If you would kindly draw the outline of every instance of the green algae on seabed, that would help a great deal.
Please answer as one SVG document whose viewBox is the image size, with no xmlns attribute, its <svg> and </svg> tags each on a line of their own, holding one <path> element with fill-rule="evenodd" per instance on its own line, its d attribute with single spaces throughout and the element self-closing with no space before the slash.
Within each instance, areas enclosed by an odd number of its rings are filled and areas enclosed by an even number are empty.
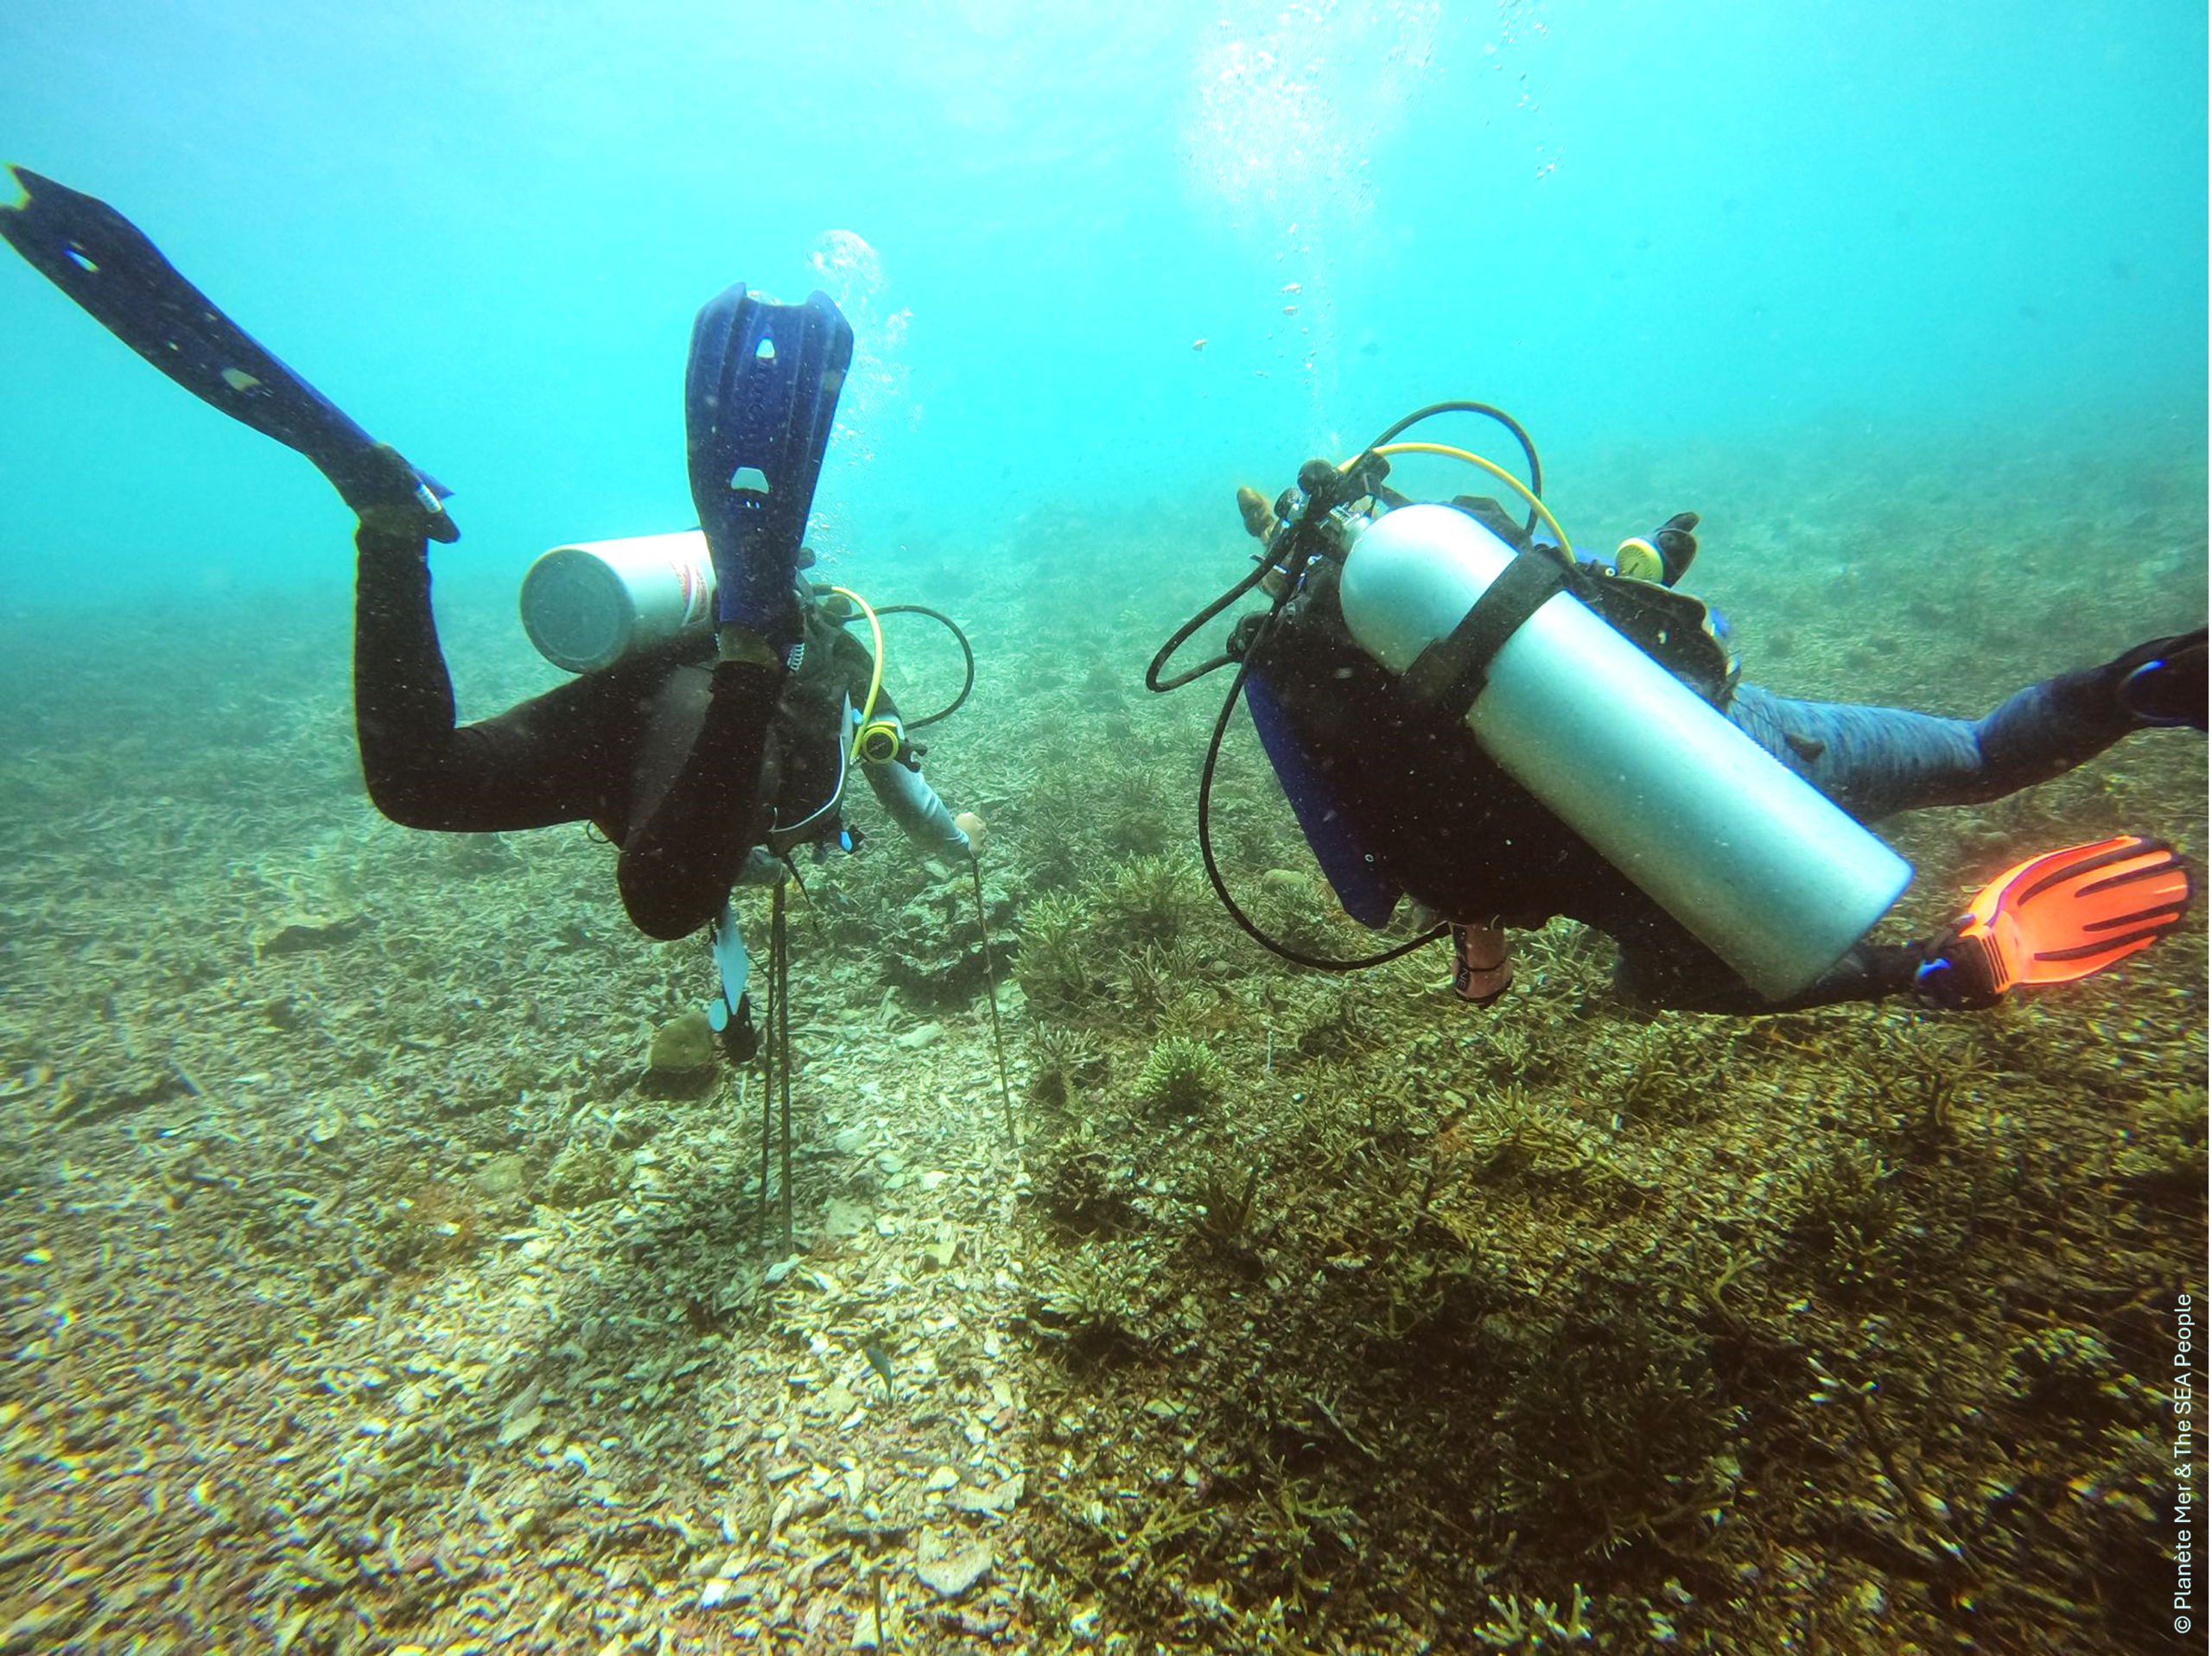
<svg viewBox="0 0 2212 1656">
<path fill-rule="evenodd" d="M 1899 1006 L 1731 1021 L 1649 1016 L 1613 996 L 1606 948 L 1566 925 L 1516 941 L 1521 986 L 1490 1015 L 1455 1006 L 1433 954 L 1344 983 L 1288 974 L 1228 928 L 1188 869 L 1189 793 L 1210 708 L 1136 690 L 1142 656 L 1196 602 L 1193 546 L 1233 573 L 1246 553 L 1225 489 L 1168 544 L 1136 543 L 1119 515 L 1042 517 L 974 576 L 977 698 L 930 756 L 947 798 L 991 819 L 994 927 L 1019 926 L 1007 1044 L 1028 1050 L 1023 1162 L 1006 1152 L 982 1001 L 900 987 L 952 965 L 903 923 L 943 894 L 891 841 L 815 872 L 797 918 L 800 1255 L 753 1256 L 753 1134 L 726 1082 L 696 1099 L 640 1094 L 652 1031 L 703 999 L 711 975 L 696 947 L 645 943 L 621 923 L 605 847 L 563 830 L 490 847 L 404 833 L 369 815 L 346 749 L 343 617 L 295 632 L 213 613 L 97 676 L 53 638 L 3 640 L 0 678 L 86 683 L 0 757 L 8 999 L 0 1006 L 0 1273 L 15 1360 L 0 1428 L 19 1546 L 0 1558 L 0 1628 L 81 1647 L 530 1650 L 982 1646 L 1353 1650 L 1981 1646 L 2116 1652 L 2146 1647 L 2163 1593 L 2167 1327 L 2205 1229 L 2202 925 L 2111 978 L 1994 1014 L 1936 1020 Z M 2133 528 L 2126 560 L 2021 577 L 2022 534 L 2101 544 L 2098 518 L 2030 468 L 1968 459 L 1939 496 L 1907 460 L 1844 479 L 1708 454 L 1700 579 L 1733 613 L 1752 677 L 1783 689 L 1977 710 L 2071 651 L 2170 627 L 2158 548 L 2203 545 L 2201 490 Z M 2157 737 L 2017 800 L 1890 824 L 1922 875 L 1893 936 L 1935 923 L 1979 879 L 2034 848 L 2128 827 L 2165 833 L 2202 863 L 2203 745 Z M 1325 910 L 1274 784 L 1241 724 L 1223 760 L 1215 831 L 1230 881 L 1319 949 L 1351 951 L 1365 936 Z M 447 637 L 476 704 L 497 707 L 543 682 L 510 629 L 461 612 Z M 1200 1044 L 1221 1066 L 1218 1104 L 1163 1114 L 1144 1069 L 1167 1041 Z M 1798 563 L 1808 532 L 1865 563 L 1858 612 L 1809 595 Z M 251 942 L 299 914 L 362 915 L 357 932 L 257 958 Z M 1856 509 L 1904 479 L 1931 563 Z M 1643 521 L 1649 502 L 1591 475 L 1577 521 Z M 194 696 L 210 649 L 226 664 L 221 695 Z M 1133 597 L 1099 602 L 1098 568 L 1127 575 Z"/>
</svg>

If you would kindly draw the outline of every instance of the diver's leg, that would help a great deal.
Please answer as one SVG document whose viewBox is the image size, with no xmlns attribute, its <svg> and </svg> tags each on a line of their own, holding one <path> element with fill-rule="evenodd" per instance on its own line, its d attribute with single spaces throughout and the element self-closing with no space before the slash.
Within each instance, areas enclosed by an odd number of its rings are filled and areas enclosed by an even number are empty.
<svg viewBox="0 0 2212 1656">
<path fill-rule="evenodd" d="M 1860 943 L 1805 989 L 1781 999 L 1766 999 L 1714 957 L 1624 949 L 1616 966 L 1616 984 L 1624 994 L 1648 1006 L 1667 1010 L 1738 1015 L 1783 1012 L 1841 1004 L 1878 1000 L 1914 991 L 1916 974 L 1928 957 L 1923 944 L 1889 945 Z"/>
<path fill-rule="evenodd" d="M 1859 944 L 1805 989 L 1779 1000 L 1764 998 L 1676 920 L 1639 892 L 1624 891 L 1606 904 L 1593 921 L 1616 939 L 1620 949 L 1615 969 L 1615 986 L 1624 996 L 1650 1008 L 1736 1015 L 1776 1012 L 1853 1002 L 1878 1000 L 1914 990 L 1915 974 L 1927 957 L 1922 944 Z"/>
<path fill-rule="evenodd" d="M 1732 722 L 1855 817 L 1871 821 L 1912 808 L 1986 803 L 2064 773 L 2149 723 L 2121 698 L 2133 652 L 2113 663 L 2054 677 L 2019 691 L 1980 721 L 1943 718 L 1902 709 L 1790 700 L 1751 685 L 1739 685 L 1727 714 Z"/>
<path fill-rule="evenodd" d="M 442 831 L 504 831 L 620 816 L 638 726 L 647 714 L 649 685 L 617 670 L 580 676 L 489 720 L 457 728 L 454 697 L 433 618 L 426 542 L 420 525 L 404 534 L 365 524 L 359 530 L 354 647 L 355 720 L 361 765 L 370 798 L 382 814 L 405 827 Z"/>
<path fill-rule="evenodd" d="M 618 886 L 632 923 L 647 936 L 665 941 L 683 936 L 715 920 L 763 826 L 761 802 L 777 796 L 780 757 L 770 734 L 784 677 L 782 668 L 742 660 L 721 660 L 715 664 L 708 702 L 696 734 L 667 789 L 623 839 L 617 865 Z"/>
</svg>

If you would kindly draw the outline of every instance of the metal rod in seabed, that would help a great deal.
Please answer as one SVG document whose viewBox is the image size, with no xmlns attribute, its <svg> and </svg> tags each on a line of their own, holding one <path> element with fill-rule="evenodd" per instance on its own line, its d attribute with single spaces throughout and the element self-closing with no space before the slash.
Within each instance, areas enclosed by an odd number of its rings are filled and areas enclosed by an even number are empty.
<svg viewBox="0 0 2212 1656">
<path fill-rule="evenodd" d="M 791 1177 L 791 1060 L 789 1005 L 790 966 L 788 934 L 783 885 L 775 885 L 772 905 L 772 972 L 775 983 L 775 1064 L 779 1106 L 779 1193 L 785 1253 L 787 1257 L 794 1249 Z"/>
<path fill-rule="evenodd" d="M 1019 1141 L 1004 1050 L 1001 1016 L 996 995 L 995 963 L 989 942 L 988 923 L 980 872 L 980 858 L 970 857 L 970 870 L 987 976 L 987 984 L 997 1068 L 1001 1086 L 1009 1144 L 1018 1148 Z"/>
<path fill-rule="evenodd" d="M 767 1004 L 764 1020 L 766 1024 L 756 1056 L 763 1076 L 762 1108 L 760 1139 L 760 1159 L 755 1207 L 755 1252 L 763 1250 L 770 1184 L 770 1160 L 772 1136 L 773 1080 L 772 1072 L 775 991 L 772 959 L 766 996 Z"/>
</svg>

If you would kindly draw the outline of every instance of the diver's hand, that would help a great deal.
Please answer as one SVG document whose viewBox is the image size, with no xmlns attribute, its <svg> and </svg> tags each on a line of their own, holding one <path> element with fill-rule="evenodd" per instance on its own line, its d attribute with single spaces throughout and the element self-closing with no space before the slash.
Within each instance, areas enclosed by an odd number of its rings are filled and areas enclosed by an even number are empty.
<svg viewBox="0 0 2212 1656">
<path fill-rule="evenodd" d="M 2207 726 L 2207 631 L 2201 627 L 2190 634 L 2153 641 L 2135 649 L 2113 664 L 2120 676 L 2115 694 L 2123 708 L 2148 726 L 2185 726 L 2202 732 Z"/>
<path fill-rule="evenodd" d="M 1647 536 L 1632 537 L 1623 542 L 1615 553 L 1614 572 L 1630 578 L 1673 587 L 1689 567 L 1697 552 L 1697 542 L 1693 532 L 1700 521 L 1697 513 L 1677 513 Z"/>
<path fill-rule="evenodd" d="M 355 510 L 364 526 L 381 535 L 409 538 L 422 536 L 445 543 L 455 542 L 461 534 L 429 482 L 390 445 L 378 444 L 341 479 L 334 479 L 349 506 Z"/>
<path fill-rule="evenodd" d="M 1236 490 L 1236 500 L 1243 524 L 1249 535 L 1265 542 L 1271 537 L 1279 525 L 1270 504 L 1255 490 L 1245 485 Z"/>
<path fill-rule="evenodd" d="M 963 811 L 953 817 L 954 826 L 965 836 L 967 853 L 971 860 L 979 859 L 988 839 L 988 829 L 983 819 L 972 811 Z"/>
<path fill-rule="evenodd" d="M 1673 587 L 1688 569 L 1696 555 L 1699 546 L 1694 532 L 1700 521 L 1696 512 L 1678 512 L 1656 530 L 1649 538 L 1662 560 L 1664 569 L 1663 585 Z"/>
<path fill-rule="evenodd" d="M 717 662 L 742 663 L 781 670 L 785 658 L 760 635 L 748 627 L 736 624 L 722 624 L 716 627 Z"/>
</svg>

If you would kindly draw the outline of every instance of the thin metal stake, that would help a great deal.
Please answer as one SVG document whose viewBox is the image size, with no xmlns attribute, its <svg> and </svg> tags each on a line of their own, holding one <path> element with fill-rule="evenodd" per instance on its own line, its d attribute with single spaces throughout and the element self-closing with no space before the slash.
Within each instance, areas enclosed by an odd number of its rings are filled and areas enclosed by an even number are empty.
<svg viewBox="0 0 2212 1656">
<path fill-rule="evenodd" d="M 745 1119 L 749 1104 L 748 1090 L 751 1069 L 749 1063 L 737 1067 L 734 1086 L 736 1095 L 736 1121 L 741 1125 Z M 755 1252 L 759 1252 L 760 1240 L 760 1221 L 761 1202 L 765 1195 L 765 1189 L 756 1190 L 755 1212 Z"/>
<path fill-rule="evenodd" d="M 770 1160 L 772 1136 L 773 1065 L 774 1056 L 772 1037 L 778 1006 L 778 991 L 774 978 L 772 959 L 766 991 L 765 1025 L 755 1056 L 763 1077 L 760 1173 L 755 1210 L 755 1252 L 765 1252 L 765 1236 L 770 1177 Z"/>
<path fill-rule="evenodd" d="M 980 857 L 970 857 L 970 871 L 985 964 L 995 1054 L 1009 1144 L 1018 1149 L 1019 1139 L 1007 1075 L 1001 1017 L 995 989 L 995 968 L 988 936 L 988 921 L 980 874 Z"/>
<path fill-rule="evenodd" d="M 785 1253 L 787 1258 L 794 1250 L 791 1175 L 791 1065 L 789 1001 L 789 943 L 783 885 L 776 885 L 772 901 L 772 974 L 775 980 L 775 1015 L 776 1069 L 780 1114 L 779 1133 L 780 1152 L 779 1192 Z"/>
</svg>

